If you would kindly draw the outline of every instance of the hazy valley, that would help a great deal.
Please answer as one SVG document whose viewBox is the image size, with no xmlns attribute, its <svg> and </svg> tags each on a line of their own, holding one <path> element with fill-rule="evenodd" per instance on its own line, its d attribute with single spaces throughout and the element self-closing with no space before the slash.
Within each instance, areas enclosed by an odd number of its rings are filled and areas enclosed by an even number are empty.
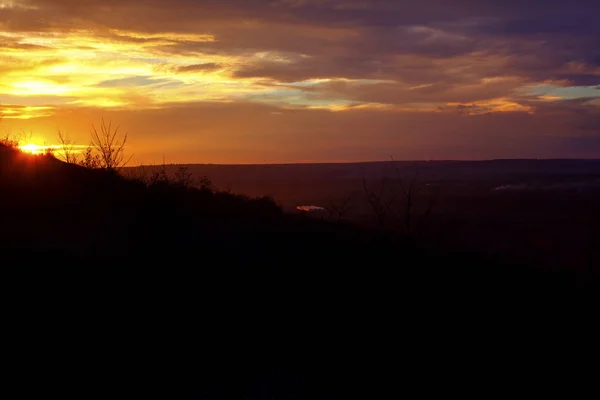
<svg viewBox="0 0 600 400">
<path fill-rule="evenodd" d="M 405 231 L 406 197 L 404 192 L 412 183 L 415 194 L 413 200 L 414 230 L 441 245 L 451 247 L 456 246 L 498 255 L 530 260 L 541 265 L 577 268 L 598 268 L 600 231 L 600 160 L 559 159 L 553 160 L 433 161 L 332 164 L 230 165 L 165 165 L 166 172 L 172 176 L 183 168 L 194 181 L 206 177 L 219 189 L 252 196 L 271 196 L 286 212 L 295 213 L 297 206 L 308 205 L 323 207 L 325 211 L 315 214 L 319 218 L 348 221 L 374 227 L 378 226 L 377 215 L 368 199 L 369 194 L 380 196 L 381 205 L 391 204 L 385 216 L 385 229 Z M 130 167 L 123 173 L 141 176 L 163 168 L 163 166 Z"/>
</svg>

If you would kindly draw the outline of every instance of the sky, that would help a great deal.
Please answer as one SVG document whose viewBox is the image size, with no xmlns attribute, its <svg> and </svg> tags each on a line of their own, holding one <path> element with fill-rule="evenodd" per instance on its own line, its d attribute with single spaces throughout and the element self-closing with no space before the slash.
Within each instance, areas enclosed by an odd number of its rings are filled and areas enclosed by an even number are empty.
<svg viewBox="0 0 600 400">
<path fill-rule="evenodd" d="M 0 0 L 0 136 L 17 134 L 38 145 L 56 144 L 58 130 L 80 145 L 88 144 L 91 126 L 108 120 L 128 134 L 127 151 L 134 163 L 274 163 L 372 161 L 385 160 L 531 158 L 600 158 L 600 23 L 600 3 L 596 0 L 423 0 L 415 1 L 389 0 Z"/>
</svg>

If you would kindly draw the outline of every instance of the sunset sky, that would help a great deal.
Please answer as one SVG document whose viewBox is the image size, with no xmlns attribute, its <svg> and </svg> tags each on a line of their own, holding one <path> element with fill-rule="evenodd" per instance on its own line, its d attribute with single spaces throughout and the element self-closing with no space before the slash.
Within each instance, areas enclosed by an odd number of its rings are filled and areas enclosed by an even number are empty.
<svg viewBox="0 0 600 400">
<path fill-rule="evenodd" d="M 87 145 L 91 123 L 99 124 L 102 117 L 129 133 L 128 151 L 137 163 L 205 163 L 329 162 L 395 159 L 477 159 L 500 158 L 600 157 L 600 2 L 596 0 L 371 0 L 0 0 L 0 134 L 26 132 L 35 144 L 54 144 L 58 128 L 78 143 Z"/>
</svg>

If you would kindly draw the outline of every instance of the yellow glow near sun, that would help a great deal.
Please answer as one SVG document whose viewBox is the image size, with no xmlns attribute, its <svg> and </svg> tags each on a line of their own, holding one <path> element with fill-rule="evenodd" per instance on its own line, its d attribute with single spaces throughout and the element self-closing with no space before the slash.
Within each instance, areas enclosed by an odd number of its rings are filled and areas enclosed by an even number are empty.
<svg viewBox="0 0 600 400">
<path fill-rule="evenodd" d="M 17 82 L 12 85 L 14 89 L 13 89 L 10 94 L 23 96 L 28 95 L 57 95 L 64 94 L 72 90 L 67 87 L 47 82 L 37 81 L 28 81 L 24 82 Z"/>
<path fill-rule="evenodd" d="M 20 150 L 27 153 L 35 155 L 39 154 L 43 154 L 46 150 L 47 146 L 41 146 L 31 143 L 19 147 Z"/>
</svg>

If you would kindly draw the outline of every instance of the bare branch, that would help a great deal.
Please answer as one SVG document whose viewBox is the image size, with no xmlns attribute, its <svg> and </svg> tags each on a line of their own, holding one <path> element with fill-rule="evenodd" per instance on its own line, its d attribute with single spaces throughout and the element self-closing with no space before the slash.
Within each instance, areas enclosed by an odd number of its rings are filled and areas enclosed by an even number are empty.
<svg viewBox="0 0 600 400">
<path fill-rule="evenodd" d="M 354 197 L 355 193 L 351 193 L 341 202 L 336 202 L 331 199 L 329 209 L 330 218 L 339 221 L 345 216 L 348 211 L 352 208 L 350 204 Z"/>
<path fill-rule="evenodd" d="M 365 178 L 363 176 L 363 188 L 369 203 L 375 215 L 380 228 L 384 227 L 386 218 L 395 198 L 395 193 L 390 193 L 389 198 L 385 199 L 387 184 L 388 181 L 386 177 L 382 178 L 380 184 L 379 193 L 376 193 L 368 188 Z"/>
<path fill-rule="evenodd" d="M 113 170 L 119 170 L 130 162 L 132 155 L 127 159 L 124 158 L 125 146 L 127 142 L 128 133 L 120 134 L 120 127 L 116 126 L 113 130 L 112 121 L 107 124 L 103 118 L 98 129 L 93 123 L 91 126 L 91 147 L 98 157 L 100 167 Z"/>
<path fill-rule="evenodd" d="M 59 157 L 62 158 L 65 162 L 73 164 L 79 164 L 79 157 L 76 151 L 76 145 L 72 140 L 67 137 L 69 135 L 63 134 L 61 130 L 58 130 L 58 140 L 60 144 L 60 148 L 58 152 Z"/>
</svg>

